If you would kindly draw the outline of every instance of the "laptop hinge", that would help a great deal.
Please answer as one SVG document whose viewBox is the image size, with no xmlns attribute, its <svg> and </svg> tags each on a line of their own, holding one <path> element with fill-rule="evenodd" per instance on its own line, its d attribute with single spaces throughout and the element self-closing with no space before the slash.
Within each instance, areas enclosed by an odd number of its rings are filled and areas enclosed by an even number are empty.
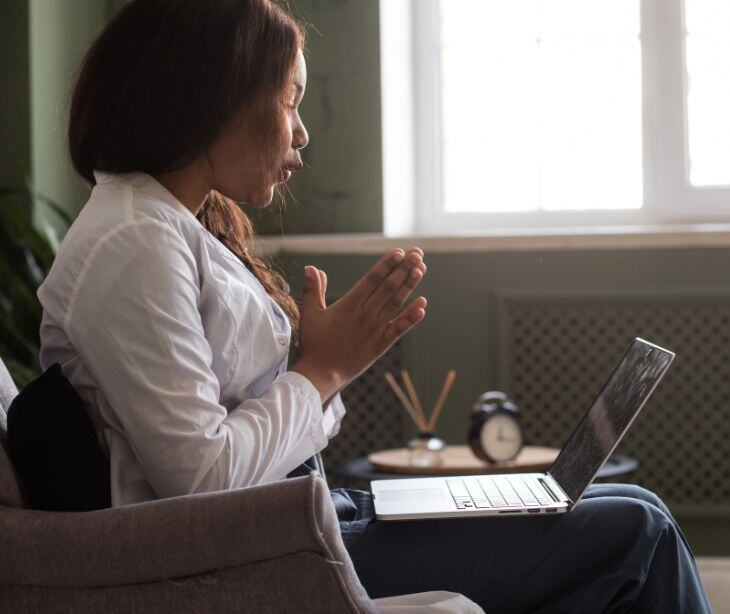
<svg viewBox="0 0 730 614">
<path fill-rule="evenodd" d="M 567 501 L 570 505 L 572 507 L 574 503 L 568 495 L 564 491 L 560 485 L 548 471 L 545 475 L 550 479 L 548 481 L 544 478 L 539 478 L 540 482 L 545 488 L 554 500 L 556 502 L 562 502 Z"/>
</svg>

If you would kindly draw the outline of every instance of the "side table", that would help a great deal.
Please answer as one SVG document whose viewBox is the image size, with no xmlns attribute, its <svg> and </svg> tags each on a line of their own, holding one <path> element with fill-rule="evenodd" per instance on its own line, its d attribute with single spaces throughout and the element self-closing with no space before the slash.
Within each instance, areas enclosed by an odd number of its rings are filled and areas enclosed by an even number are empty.
<svg viewBox="0 0 730 614">
<path fill-rule="evenodd" d="M 373 464 L 368 456 L 334 464 L 327 472 L 341 480 L 342 486 L 352 488 L 368 488 L 371 480 L 391 479 L 413 477 L 428 477 L 437 476 L 498 473 L 545 470 L 550 466 L 548 461 L 541 469 L 529 462 L 522 464 L 514 462 L 504 465 L 488 465 L 474 458 L 468 470 L 462 465 L 453 469 L 444 466 L 431 470 L 419 467 L 414 473 L 413 467 L 405 467 L 400 471 L 390 468 L 387 472 Z M 613 454 L 595 476 L 598 481 L 629 475 L 639 467 L 639 460 L 623 455 Z M 405 450 L 398 449 L 387 452 L 394 458 L 406 458 Z M 456 450 L 458 457 L 462 458 L 466 456 L 463 450 Z M 534 447 L 532 451 L 545 451 L 550 449 Z M 526 458 L 536 456 L 527 450 Z M 449 446 L 446 448 L 466 448 L 466 446 Z M 559 450 L 554 449 L 553 458 Z"/>
</svg>

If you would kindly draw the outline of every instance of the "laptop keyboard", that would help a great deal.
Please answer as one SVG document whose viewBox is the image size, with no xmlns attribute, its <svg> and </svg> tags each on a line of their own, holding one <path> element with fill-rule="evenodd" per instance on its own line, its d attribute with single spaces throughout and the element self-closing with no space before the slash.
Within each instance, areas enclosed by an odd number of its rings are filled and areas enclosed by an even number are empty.
<svg viewBox="0 0 730 614">
<path fill-rule="evenodd" d="M 458 509 L 522 507 L 533 507 L 553 504 L 554 502 L 542 486 L 535 478 L 517 475 L 508 476 L 479 476 L 460 478 L 446 478 L 449 489 Z"/>
</svg>

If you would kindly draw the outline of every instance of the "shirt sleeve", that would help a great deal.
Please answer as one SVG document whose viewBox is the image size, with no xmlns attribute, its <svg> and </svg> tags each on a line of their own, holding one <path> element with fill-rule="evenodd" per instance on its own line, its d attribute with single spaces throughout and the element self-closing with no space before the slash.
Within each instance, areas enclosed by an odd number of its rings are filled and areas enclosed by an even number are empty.
<svg viewBox="0 0 730 614">
<path fill-rule="evenodd" d="M 339 392 L 325 403 L 322 424 L 323 431 L 326 437 L 330 439 L 337 435 L 340 429 L 341 421 L 346 412 L 346 408 L 342 400 Z M 297 372 L 287 372 L 287 375 L 301 381 L 301 385 L 310 389 L 311 394 L 316 395 L 317 398 L 321 398 L 320 393 L 307 377 Z"/>
<path fill-rule="evenodd" d="M 342 419 L 346 413 L 346 409 L 339 392 L 333 398 L 324 405 L 325 409 L 323 417 L 323 426 L 326 436 L 330 439 L 339 433 Z"/>
<path fill-rule="evenodd" d="M 118 421 L 147 479 L 159 497 L 228 489 L 280 479 L 325 446 L 337 420 L 323 424 L 324 414 L 319 393 L 309 380 L 297 373 L 285 372 L 258 398 L 245 399 L 229 413 L 220 403 L 219 383 L 212 369 L 212 353 L 198 306 L 201 299 L 197 263 L 186 241 L 167 226 L 152 222 L 132 224 L 107 238 L 92 253 L 81 272 L 70 301 L 65 322 L 67 334 L 97 382 Z M 329 411 L 343 411 L 333 398 Z"/>
</svg>

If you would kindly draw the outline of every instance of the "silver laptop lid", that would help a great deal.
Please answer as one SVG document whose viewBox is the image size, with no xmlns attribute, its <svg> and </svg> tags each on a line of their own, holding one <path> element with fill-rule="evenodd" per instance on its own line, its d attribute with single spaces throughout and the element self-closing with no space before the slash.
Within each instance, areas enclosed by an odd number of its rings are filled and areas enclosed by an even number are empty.
<svg viewBox="0 0 730 614">
<path fill-rule="evenodd" d="M 615 448 L 665 373 L 674 358 L 674 353 L 637 337 L 624 354 L 608 381 L 571 436 L 548 472 L 560 486 L 573 503 L 577 502 Z"/>
</svg>

